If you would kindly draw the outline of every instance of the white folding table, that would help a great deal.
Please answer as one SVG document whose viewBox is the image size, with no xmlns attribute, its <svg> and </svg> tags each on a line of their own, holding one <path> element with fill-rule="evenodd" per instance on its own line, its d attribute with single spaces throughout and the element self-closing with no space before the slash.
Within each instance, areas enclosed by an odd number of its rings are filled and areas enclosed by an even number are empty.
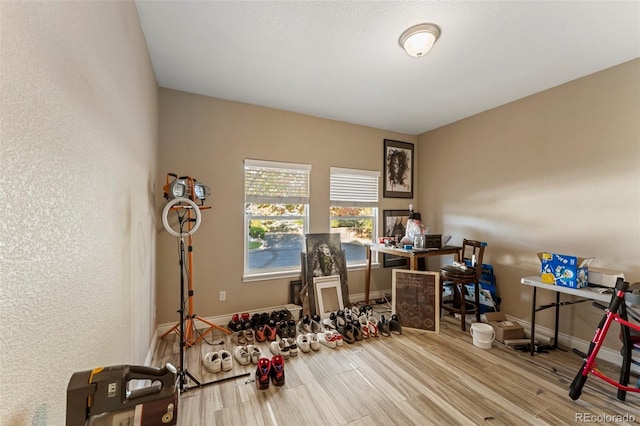
<svg viewBox="0 0 640 426">
<path fill-rule="evenodd" d="M 521 278 L 521 284 L 531 286 L 533 290 L 531 320 L 531 333 L 530 354 L 534 356 L 535 350 L 535 321 L 537 312 L 548 308 L 555 307 L 554 341 L 552 345 L 553 349 L 557 349 L 558 337 L 559 307 L 583 302 L 591 300 L 596 301 L 603 302 L 608 306 L 613 293 L 614 288 L 604 294 L 591 287 L 576 289 L 552 284 L 542 283 L 540 275 Z M 538 307 L 536 302 L 537 288 L 556 292 L 556 302 Z M 575 300 L 560 302 L 560 294 L 565 294 L 581 298 L 580 300 Z"/>
</svg>

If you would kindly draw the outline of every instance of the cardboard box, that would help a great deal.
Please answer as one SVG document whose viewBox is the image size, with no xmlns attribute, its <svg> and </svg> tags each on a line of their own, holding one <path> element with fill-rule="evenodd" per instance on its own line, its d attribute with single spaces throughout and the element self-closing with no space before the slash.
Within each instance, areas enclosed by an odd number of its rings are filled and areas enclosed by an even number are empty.
<svg viewBox="0 0 640 426">
<path fill-rule="evenodd" d="M 601 268 L 589 267 L 588 274 L 588 280 L 589 284 L 614 288 L 616 284 L 618 278 L 622 278 L 624 281 L 624 274 L 620 272 Z"/>
<path fill-rule="evenodd" d="M 515 321 L 507 320 L 505 316 L 502 312 L 487 312 L 485 315 L 488 323 L 494 328 L 495 334 L 495 339 L 503 344 L 505 340 L 520 339 L 524 338 L 524 329 L 520 324 Z"/>
<path fill-rule="evenodd" d="M 574 256 L 558 254 L 546 252 L 542 252 L 537 254 L 541 262 L 541 280 L 543 283 L 552 284 L 573 288 L 581 288 L 588 286 L 588 267 L 595 258 L 583 258 Z"/>
</svg>

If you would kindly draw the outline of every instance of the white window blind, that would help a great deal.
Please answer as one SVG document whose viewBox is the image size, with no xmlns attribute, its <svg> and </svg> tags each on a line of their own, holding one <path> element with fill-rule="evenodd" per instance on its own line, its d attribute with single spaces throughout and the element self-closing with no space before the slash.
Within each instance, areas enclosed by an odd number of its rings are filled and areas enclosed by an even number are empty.
<svg viewBox="0 0 640 426">
<path fill-rule="evenodd" d="M 379 189 L 378 191 L 380 172 L 375 171 L 349 169 L 330 167 L 330 197 L 331 205 L 336 206 L 365 207 L 377 207 Z"/>
<path fill-rule="evenodd" d="M 309 181 L 311 165 L 245 159 L 245 202 L 261 204 L 309 204 Z"/>
</svg>

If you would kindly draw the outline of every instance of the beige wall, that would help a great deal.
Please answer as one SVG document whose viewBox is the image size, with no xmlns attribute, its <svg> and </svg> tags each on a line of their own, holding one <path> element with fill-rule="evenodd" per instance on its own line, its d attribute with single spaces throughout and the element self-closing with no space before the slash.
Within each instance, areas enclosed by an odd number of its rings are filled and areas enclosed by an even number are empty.
<svg viewBox="0 0 640 426">
<path fill-rule="evenodd" d="M 539 274 L 538 250 L 596 258 L 593 265 L 622 271 L 630 282 L 640 280 L 640 60 L 635 60 L 568 83 L 421 135 L 419 139 L 419 179 L 418 206 L 427 224 L 433 229 L 452 234 L 458 244 L 463 237 L 488 241 L 487 260 L 495 266 L 499 293 L 503 299 L 502 310 L 509 315 L 530 321 L 531 289 L 520 284 L 520 277 Z M 586 303 L 562 310 L 561 332 L 589 341 L 601 312 Z M 542 325 L 552 328 L 552 311 L 546 311 L 537 317 Z M 549 292 L 539 291 L 542 304 L 551 301 Z"/>
<path fill-rule="evenodd" d="M 0 207 L 1 211 L 0 292 L 1 329 L 0 376 L 0 424 L 5 425 L 63 425 L 65 421 L 66 388 L 72 373 L 101 366 L 144 363 L 155 331 L 153 313 L 155 282 L 154 198 L 157 156 L 157 86 L 134 4 L 129 2 L 1 2 L 0 7 L 1 66 L 0 111 L 2 126 L 0 149 Z"/>
<path fill-rule="evenodd" d="M 206 202 L 213 208 L 203 211 L 202 225 L 193 238 L 194 266 L 195 313 L 202 318 L 280 305 L 288 303 L 289 282 L 292 278 L 243 283 L 243 205 L 244 201 L 243 160 L 247 158 L 311 164 L 310 233 L 329 232 L 329 166 L 375 170 L 381 170 L 383 162 L 383 142 L 385 138 L 416 143 L 417 137 L 292 113 L 169 90 L 160 89 L 160 164 L 158 180 L 163 180 L 168 172 L 192 176 L 211 187 L 213 195 Z M 175 322 L 178 318 L 176 311 L 179 305 L 179 272 L 176 240 L 158 226 L 158 320 L 159 324 Z M 373 271 L 372 291 L 390 288 L 390 269 Z M 348 276 L 350 294 L 364 293 L 364 271 L 351 271 Z M 409 199 L 385 199 L 381 198 L 381 209 L 408 209 Z M 218 302 L 221 289 L 227 291 L 227 302 Z M 158 204 L 164 203 L 158 190 Z"/>
</svg>

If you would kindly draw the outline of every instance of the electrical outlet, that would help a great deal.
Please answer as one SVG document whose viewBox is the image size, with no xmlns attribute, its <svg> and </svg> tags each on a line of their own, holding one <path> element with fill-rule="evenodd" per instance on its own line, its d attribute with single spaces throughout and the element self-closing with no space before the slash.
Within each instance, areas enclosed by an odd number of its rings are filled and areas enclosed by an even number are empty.
<svg viewBox="0 0 640 426">
<path fill-rule="evenodd" d="M 219 301 L 226 301 L 226 291 L 220 291 L 219 296 Z"/>
</svg>

